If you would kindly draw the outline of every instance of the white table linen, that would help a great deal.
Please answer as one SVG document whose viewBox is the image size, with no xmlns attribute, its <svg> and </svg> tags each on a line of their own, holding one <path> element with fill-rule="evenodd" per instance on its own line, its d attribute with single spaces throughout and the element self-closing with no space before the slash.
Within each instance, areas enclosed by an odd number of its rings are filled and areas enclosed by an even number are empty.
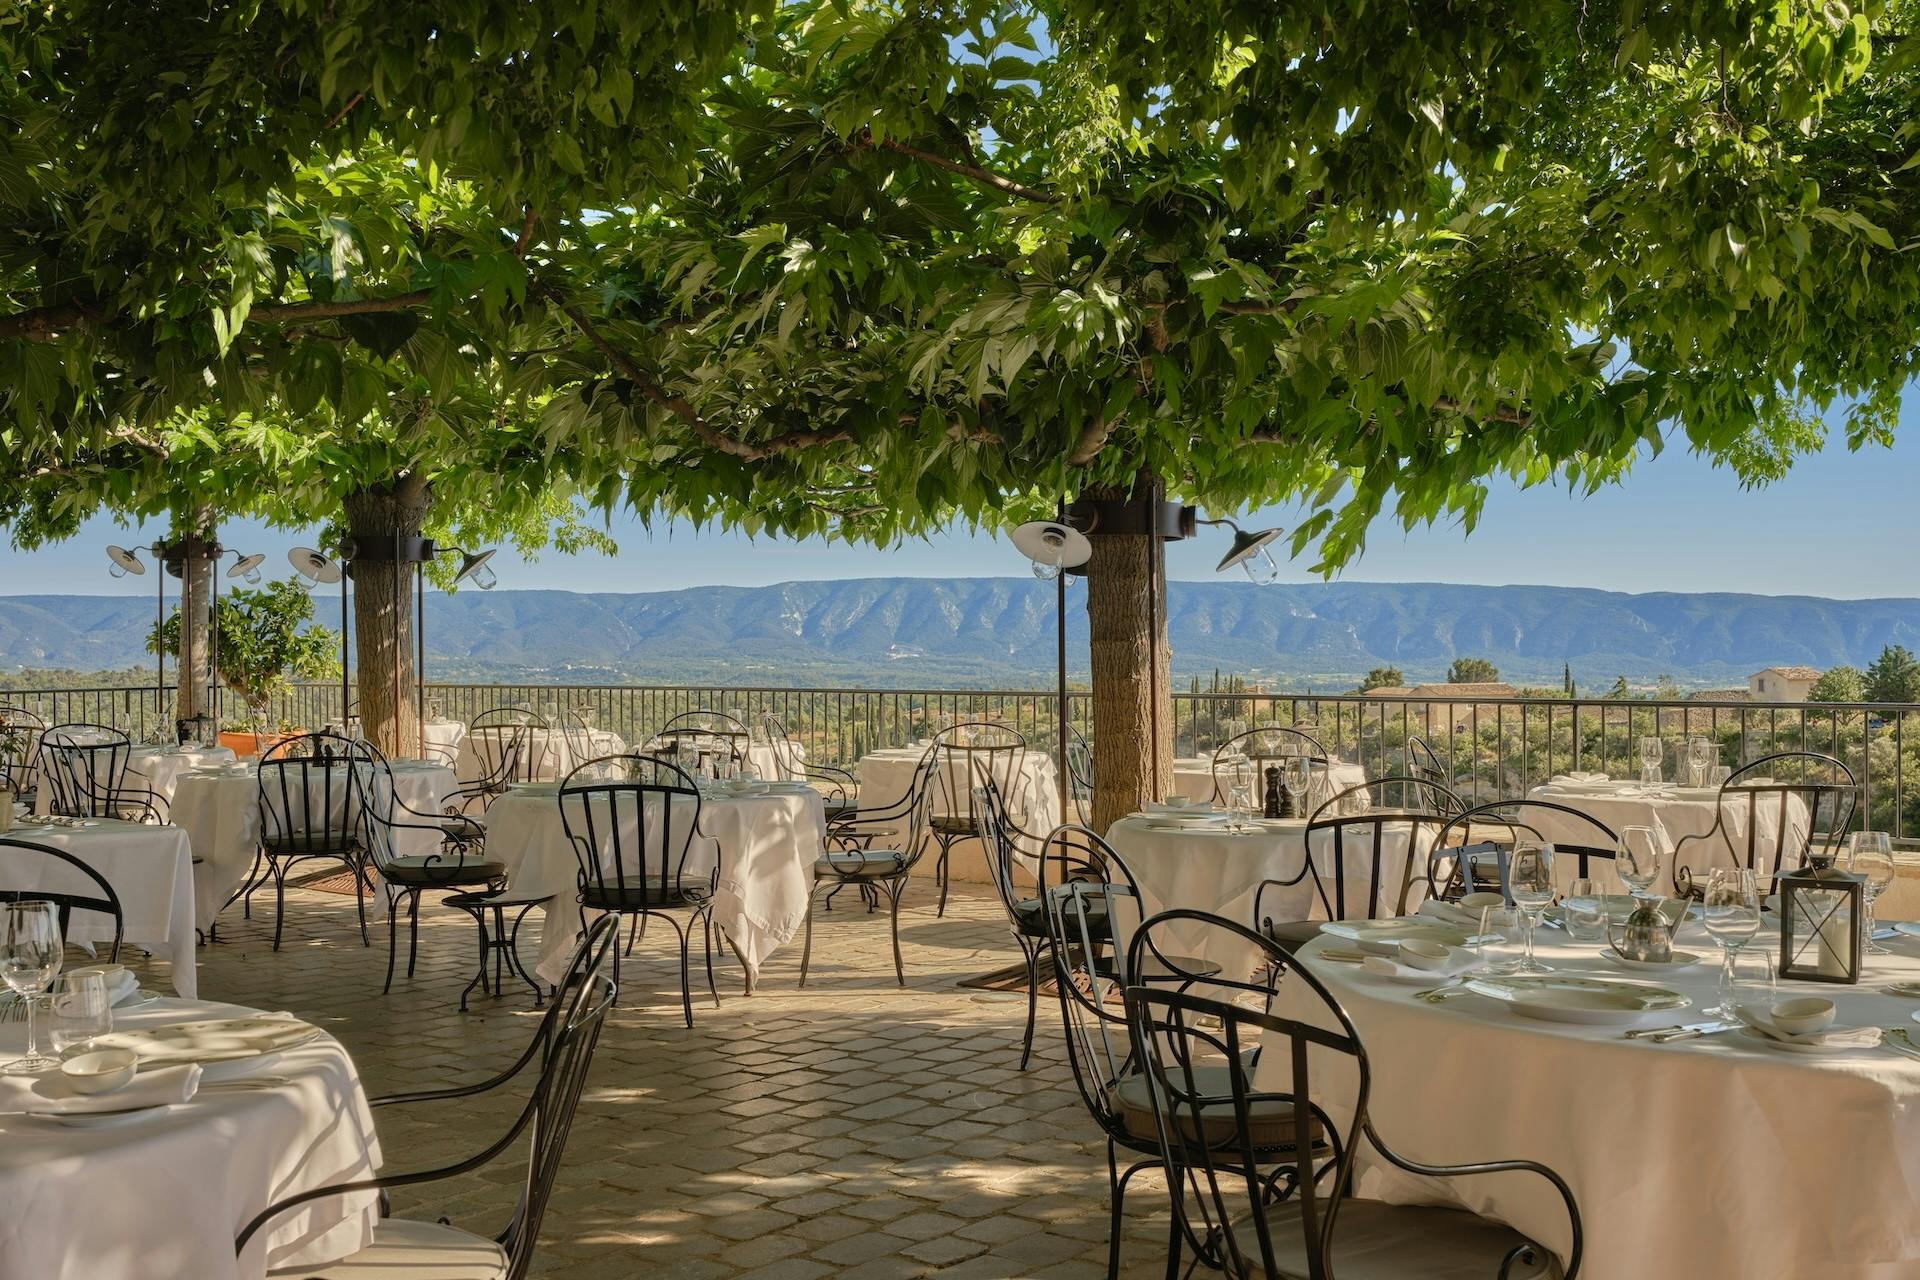
<svg viewBox="0 0 1920 1280">
<path fill-rule="evenodd" d="M 108 1127 L 75 1127 L 19 1112 L 18 1091 L 33 1088 L 33 1077 L 0 1077 L 0 1275 L 28 1280 L 119 1280 L 137 1277 L 190 1277 L 194 1280 L 258 1280 L 269 1267 L 320 1264 L 367 1246 L 377 1214 L 374 1193 L 319 1201 L 288 1212 L 256 1236 L 237 1260 L 232 1246 L 239 1228 L 274 1201 L 317 1187 L 373 1176 L 382 1158 L 370 1111 L 353 1063 L 336 1039 L 326 1036 L 250 1063 L 224 1066 L 192 1100 Z M 253 1016 L 257 1011 L 223 1004 L 166 999 L 113 1013 L 117 1030 L 202 1019 Z M 231 1073 L 270 1074 L 287 1082 L 269 1087 L 222 1090 L 217 1082 Z M 25 1046 L 22 1022 L 0 1025 L 0 1059 L 12 1058 Z"/>
<path fill-rule="evenodd" d="M 136 945 L 168 960 L 176 993 L 191 1000 L 197 993 L 194 876 L 188 836 L 181 828 L 98 818 L 87 828 L 19 826 L 10 834 L 14 838 L 63 850 L 101 874 L 120 899 L 123 917 L 123 945 Z M 71 868 L 43 857 L 22 857 L 17 866 L 0 861 L 0 887 L 98 896 L 98 886 Z M 114 936 L 110 919 L 94 912 L 75 912 L 70 923 L 69 942 L 110 945 Z"/>
<path fill-rule="evenodd" d="M 1215 798 L 1215 782 L 1212 757 L 1184 757 L 1174 759 L 1171 778 L 1165 794 L 1181 794 L 1197 801 L 1205 801 Z M 1364 766 L 1340 761 L 1330 761 L 1325 771 L 1317 771 L 1308 789 L 1306 800 L 1308 816 L 1321 804 L 1339 792 L 1364 783 L 1368 780 Z"/>
<path fill-rule="evenodd" d="M 1051 755 L 1030 748 L 1021 755 L 1018 772 L 1005 797 L 1021 826 L 1043 832 L 1057 824 L 1061 813 L 1057 771 Z M 898 807 L 912 785 L 914 775 L 928 749 L 924 744 L 905 748 L 889 748 L 869 753 L 859 760 L 859 802 L 861 809 L 878 810 Z M 945 754 L 940 767 L 946 772 L 944 781 L 935 778 L 935 799 L 931 812 L 935 817 L 967 812 L 964 798 L 977 783 L 970 775 L 969 757 L 959 751 Z"/>
<path fill-rule="evenodd" d="M 178 778 L 186 771 L 214 764 L 231 763 L 237 758 L 229 747 L 217 747 L 206 750 L 168 750 L 159 746 L 133 747 L 127 756 L 126 775 L 121 785 L 130 789 L 151 791 L 170 804 L 175 792 Z M 35 812 L 43 816 L 51 812 L 53 787 L 43 785 L 36 790 Z"/>
<path fill-rule="evenodd" d="M 1323 938 L 1299 953 L 1345 1008 L 1368 1051 L 1373 1074 L 1371 1116 L 1386 1142 L 1411 1160 L 1449 1164 L 1519 1157 L 1542 1162 L 1569 1180 L 1582 1215 L 1586 1249 L 1581 1275 L 1596 1280 L 1638 1280 L 1642 1277 L 1819 1277 L 1823 1280 L 1875 1280 L 1920 1274 L 1920 1227 L 1911 1210 L 1920 1172 L 1920 1063 L 1875 1048 L 1831 1057 L 1800 1056 L 1754 1044 L 1737 1033 L 1665 1045 L 1623 1040 L 1620 1027 L 1588 1027 L 1523 1020 L 1487 998 L 1468 995 L 1433 1006 L 1411 998 L 1412 989 L 1315 957 Z M 1548 1183 L 1519 1173 L 1441 1181 L 1412 1177 L 1364 1157 L 1357 1193 L 1399 1202 L 1456 1205 L 1499 1219 L 1563 1254 L 1570 1241 L 1564 1208 Z M 1888 981 L 1920 979 L 1920 943 L 1904 938 L 1889 944 L 1901 954 L 1875 958 L 1861 987 L 1782 983 L 1780 993 L 1834 998 L 1842 1025 L 1914 1026 L 1914 1002 L 1878 992 Z M 1654 1019 L 1652 1025 L 1699 1021 L 1714 1003 L 1717 966 L 1709 962 L 1656 980 L 1692 999 L 1692 1007 Z M 1340 1125 L 1352 1118 L 1352 1062 L 1325 1055 L 1316 1067 L 1317 1095 Z M 1616 978 L 1629 976 L 1597 959 L 1596 946 L 1564 943 L 1548 930 L 1539 939 L 1540 959 L 1560 969 Z M 1327 1015 L 1303 983 L 1282 983 L 1277 1012 L 1327 1024 Z M 1268 1047 L 1261 1069 L 1284 1081 L 1287 1054 Z M 1689 931 L 1692 950 L 1713 951 L 1703 932 Z"/>
<path fill-rule="evenodd" d="M 1746 804 L 1738 798 L 1727 806 L 1723 835 L 1701 840 L 1714 828 L 1718 807 L 1715 797 L 1677 795 L 1669 784 L 1648 795 L 1640 783 L 1618 782 L 1603 791 L 1566 788 L 1550 783 L 1534 788 L 1527 797 L 1577 809 L 1601 821 L 1617 836 L 1625 825 L 1651 826 L 1664 839 L 1663 882 L 1655 887 L 1668 894 L 1674 891 L 1673 873 L 1676 860 L 1685 862 L 1698 878 L 1711 866 L 1734 866 L 1736 848 L 1743 866 L 1747 839 Z M 1599 834 L 1587 825 L 1548 810 L 1532 809 L 1526 821 L 1545 839 L 1593 845 Z M 1769 851 L 1779 846 L 1779 801 L 1771 796 L 1757 805 L 1758 848 Z M 1806 838 L 1809 817 L 1800 796 L 1789 796 L 1787 812 L 1789 846 Z M 1589 874 L 1608 893 L 1627 892 L 1609 860 L 1589 860 Z M 1554 875 L 1565 887 L 1578 873 L 1573 859 L 1558 859 Z M 1676 859 L 1676 848 L 1682 839 L 1688 840 Z"/>
<path fill-rule="evenodd" d="M 610 730 L 545 728 L 535 726 L 527 729 L 526 748 L 536 762 L 532 772 L 536 780 L 562 779 L 578 765 L 592 759 L 626 753 L 629 745 L 622 736 Z M 464 734 L 458 744 L 456 770 L 460 783 L 466 784 L 492 775 L 498 767 L 502 746 L 515 740 L 511 735 L 490 733 L 485 726 L 479 734 Z M 524 767 L 516 773 L 525 775 Z"/>
<path fill-rule="evenodd" d="M 696 877 L 710 872 L 718 858 L 722 873 L 712 912 L 745 967 L 749 987 L 758 980 L 759 967 L 804 924 L 814 863 L 823 853 L 825 833 L 824 802 L 818 791 L 711 798 L 702 801 L 699 833 L 690 837 L 685 872 Z M 556 792 L 516 790 L 498 798 L 488 812 L 488 857 L 508 866 L 510 895 L 522 898 L 548 898 L 536 973 L 551 984 L 563 977 L 577 944 L 580 916 L 577 904 L 579 863 L 562 821 Z M 629 850 L 637 846 L 631 830 L 623 834 Z"/>
<path fill-rule="evenodd" d="M 422 728 L 423 744 L 422 755 L 438 763 L 453 765 L 457 764 L 461 747 L 467 737 L 468 725 L 461 721 L 439 717 L 426 720 Z"/>
<path fill-rule="evenodd" d="M 1204 911 L 1256 929 L 1255 909 L 1258 886 L 1265 880 L 1301 877 L 1297 885 L 1269 890 L 1262 905 L 1274 921 L 1327 919 L 1311 874 L 1301 875 L 1306 855 L 1306 820 L 1285 819 L 1245 832 L 1155 828 L 1138 816 L 1113 823 L 1106 837 L 1136 878 L 1145 916 L 1176 908 Z M 1381 914 L 1393 912 L 1411 849 L 1418 848 L 1420 859 L 1411 870 L 1422 876 L 1434 832 L 1429 826 L 1416 843 L 1409 825 L 1383 827 Z M 1230 942 L 1221 931 L 1200 927 L 1174 931 L 1183 954 L 1210 961 L 1232 976 L 1245 976 L 1254 966 L 1259 948 Z M 1348 832 L 1347 854 L 1349 911 L 1363 911 L 1371 875 L 1371 828 Z M 1332 875 L 1334 842 L 1330 831 L 1315 835 L 1315 864 L 1324 878 Z M 1407 910 L 1413 911 L 1425 897 L 1425 880 L 1417 878 L 1408 891 Z"/>
</svg>

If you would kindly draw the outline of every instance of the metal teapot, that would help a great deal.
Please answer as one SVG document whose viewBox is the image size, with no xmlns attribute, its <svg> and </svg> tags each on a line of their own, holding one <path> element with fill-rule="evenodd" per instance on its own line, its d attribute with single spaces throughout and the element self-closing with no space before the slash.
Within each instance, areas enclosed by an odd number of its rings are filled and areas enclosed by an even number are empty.
<svg viewBox="0 0 1920 1280">
<path fill-rule="evenodd" d="M 1611 913 L 1607 913 L 1608 938 L 1612 949 L 1623 958 L 1637 962 L 1663 964 L 1671 962 L 1677 922 L 1669 919 L 1663 909 L 1666 898 L 1637 898 L 1635 909 L 1625 918 L 1623 934 L 1616 934 Z"/>
</svg>

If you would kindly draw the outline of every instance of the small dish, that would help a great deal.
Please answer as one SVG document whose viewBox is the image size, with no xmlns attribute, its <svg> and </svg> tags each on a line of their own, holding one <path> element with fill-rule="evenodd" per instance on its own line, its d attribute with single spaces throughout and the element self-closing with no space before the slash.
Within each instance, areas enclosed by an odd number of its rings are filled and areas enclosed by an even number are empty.
<svg viewBox="0 0 1920 1280">
<path fill-rule="evenodd" d="M 1429 971 L 1436 971 L 1448 967 L 1453 959 L 1453 951 L 1448 947 L 1438 942 L 1421 938 L 1407 938 L 1398 943 L 1397 958 L 1401 964 L 1411 968 Z"/>
<path fill-rule="evenodd" d="M 1610 946 L 1601 950 L 1600 955 L 1604 959 L 1620 968 L 1637 971 L 1660 972 L 1690 967 L 1701 963 L 1703 957 L 1697 953 L 1676 949 L 1671 952 L 1671 959 L 1666 962 L 1656 962 L 1631 959 L 1619 953 Z"/>
<path fill-rule="evenodd" d="M 1498 892 L 1475 892 L 1463 895 L 1458 901 L 1458 905 L 1471 911 L 1477 912 L 1489 907 L 1504 906 L 1504 898 Z"/>
<path fill-rule="evenodd" d="M 1769 1013 L 1771 1021 L 1778 1030 L 1789 1035 L 1810 1035 L 1826 1030 L 1834 1022 L 1836 1007 L 1832 1001 L 1821 997 L 1808 996 L 1791 998 L 1774 1002 Z"/>
<path fill-rule="evenodd" d="M 83 1052 L 63 1060 L 60 1065 L 62 1076 L 74 1093 L 86 1096 L 108 1093 L 123 1087 L 132 1081 L 138 1069 L 139 1059 L 135 1053 L 128 1049 L 108 1048 Z"/>
</svg>

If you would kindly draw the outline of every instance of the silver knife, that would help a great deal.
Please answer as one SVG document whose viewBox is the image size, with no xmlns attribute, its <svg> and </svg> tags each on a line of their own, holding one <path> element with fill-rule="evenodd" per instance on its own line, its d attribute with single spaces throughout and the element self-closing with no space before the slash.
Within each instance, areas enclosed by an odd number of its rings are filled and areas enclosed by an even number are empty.
<svg viewBox="0 0 1920 1280">
<path fill-rule="evenodd" d="M 1636 1039 L 1668 1034 L 1683 1033 L 1704 1034 L 1711 1030 L 1738 1025 L 1725 1023 L 1721 1020 L 1716 1019 L 1688 1024 L 1679 1024 L 1668 1026 L 1639 1028 L 1625 1032 L 1623 1038 Z"/>
<path fill-rule="evenodd" d="M 1648 1037 L 1650 1042 L 1662 1044 L 1719 1034 L 1740 1029 L 1746 1024 L 1736 1021 L 1724 1021 L 1710 1024 L 1694 1024 L 1677 1030 L 1661 1033 Z"/>
</svg>

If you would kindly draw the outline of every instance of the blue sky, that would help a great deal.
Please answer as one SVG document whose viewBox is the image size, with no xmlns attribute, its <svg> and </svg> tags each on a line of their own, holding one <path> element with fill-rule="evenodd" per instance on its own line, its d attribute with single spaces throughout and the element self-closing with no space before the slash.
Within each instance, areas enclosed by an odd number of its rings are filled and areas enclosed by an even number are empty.
<svg viewBox="0 0 1920 1280">
<path fill-rule="evenodd" d="M 1897 445 L 1850 454 L 1842 441 L 1798 463 L 1788 478 L 1766 489 L 1744 492 L 1731 472 L 1675 449 L 1641 464 L 1626 485 L 1577 499 L 1562 488 L 1495 486 L 1480 525 L 1470 538 L 1450 526 L 1404 533 L 1389 520 L 1374 527 L 1365 556 L 1343 575 L 1351 580 L 1570 585 L 1635 592 L 1724 590 L 1840 597 L 1920 596 L 1920 559 L 1913 554 L 1920 529 L 1920 409 L 1910 400 Z M 650 591 L 711 584 L 756 585 L 792 580 L 873 576 L 967 577 L 1025 573 L 1026 564 L 1001 537 L 958 533 L 883 550 L 817 542 L 795 543 L 679 528 L 649 535 L 629 519 L 613 526 L 623 553 L 616 559 L 547 553 L 529 567 L 507 551 L 496 561 L 502 586 L 593 591 Z M 29 554 L 0 548 L 0 594 L 145 594 L 153 579 L 112 580 L 101 548 L 109 542 L 146 543 L 163 530 L 130 531 L 100 519 L 69 544 Z M 1202 530 L 1201 538 L 1169 548 L 1169 571 L 1176 578 L 1210 577 L 1225 531 Z M 285 551 L 300 540 L 287 532 L 234 523 L 223 534 L 228 546 L 269 554 L 269 568 L 286 572 Z M 1285 568 L 1284 581 L 1310 580 L 1304 561 Z M 1291 523 L 1287 512 L 1275 511 L 1265 523 Z"/>
</svg>

